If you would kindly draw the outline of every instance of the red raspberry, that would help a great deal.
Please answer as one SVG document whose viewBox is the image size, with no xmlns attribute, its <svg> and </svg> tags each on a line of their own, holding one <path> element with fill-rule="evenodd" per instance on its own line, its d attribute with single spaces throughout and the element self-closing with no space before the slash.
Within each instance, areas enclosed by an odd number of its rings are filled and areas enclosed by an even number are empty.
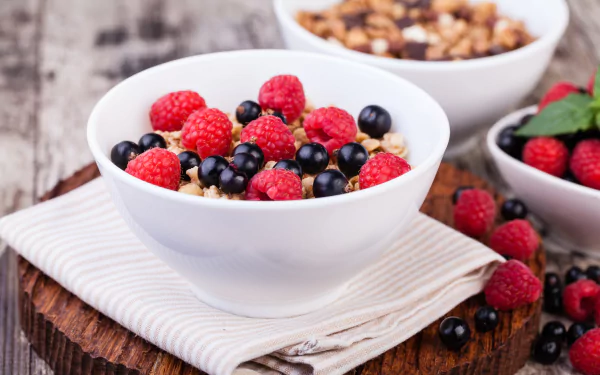
<svg viewBox="0 0 600 375">
<path fill-rule="evenodd" d="M 482 236 L 490 230 L 494 223 L 496 212 L 496 205 L 493 197 L 486 191 L 479 189 L 470 189 L 462 192 L 454 208 L 454 225 L 457 230 L 469 236 L 476 237 Z"/>
<path fill-rule="evenodd" d="M 594 329 L 587 332 L 573 344 L 569 353 L 571 364 L 575 369 L 585 375 L 600 375 L 600 328 Z"/>
<path fill-rule="evenodd" d="M 344 145 L 355 140 L 357 132 L 357 127 L 353 117 L 347 111 L 334 107 L 315 109 L 314 111 L 307 115 L 303 123 L 307 136 L 312 141 L 324 145 L 331 156 L 334 150 L 341 148 Z"/>
<path fill-rule="evenodd" d="M 600 140 L 596 139 L 580 141 L 575 148 L 570 163 L 570 169 L 578 180 L 585 186 L 595 189 L 600 189 Z"/>
<path fill-rule="evenodd" d="M 359 175 L 359 185 L 361 189 L 365 189 L 384 183 L 400 176 L 410 171 L 411 167 L 403 158 L 389 153 L 380 153 L 367 161 L 360 170 Z"/>
<path fill-rule="evenodd" d="M 600 326 L 600 294 L 596 299 L 596 301 L 594 307 L 594 319 L 597 325 Z"/>
<path fill-rule="evenodd" d="M 504 311 L 509 311 L 535 302 L 539 299 L 542 289 L 542 285 L 540 281 L 525 264 L 516 260 L 511 260 L 500 265 L 496 270 L 488 282 L 484 291 L 487 303 L 495 308 Z"/>
<path fill-rule="evenodd" d="M 597 297 L 600 295 L 600 286 L 591 280 L 580 280 L 571 284 L 570 284 L 565 288 L 563 296 L 563 302 L 565 311 L 574 321 L 583 322 L 593 318 L 595 305 Z"/>
<path fill-rule="evenodd" d="M 203 159 L 210 156 L 217 155 L 225 156 L 230 150 L 232 139 L 232 131 L 233 125 L 226 114 L 217 109 L 211 108 L 198 111 L 191 114 L 187 120 L 181 132 L 182 145 L 188 149 L 197 150 L 199 156 Z"/>
<path fill-rule="evenodd" d="M 571 94 L 579 94 L 581 93 L 578 87 L 568 82 L 560 82 L 552 86 L 542 99 L 539 105 L 538 110 L 538 114 L 549 105 L 553 103 L 564 99 Z"/>
<path fill-rule="evenodd" d="M 594 92 L 596 77 L 597 73 L 595 72 L 589 80 L 587 88 L 589 95 L 594 96 Z"/>
<path fill-rule="evenodd" d="M 567 169 L 569 154 L 567 147 L 560 141 L 554 138 L 548 137 L 539 137 L 529 140 L 526 144 L 523 151 L 523 162 L 537 169 L 557 177 L 563 176 Z"/>
<path fill-rule="evenodd" d="M 251 122 L 242 130 L 241 137 L 241 142 L 253 142 L 257 144 L 263 152 L 265 162 L 272 161 L 279 161 L 283 159 L 293 159 L 296 151 L 295 144 L 295 139 L 293 135 L 286 125 L 277 116 L 262 116 Z"/>
<path fill-rule="evenodd" d="M 159 98 L 152 106 L 150 112 L 150 120 L 154 130 L 167 131 L 176 131 L 180 130 L 191 113 L 198 110 L 206 107 L 205 101 L 198 93 L 191 91 L 180 91 L 170 93 Z"/>
<path fill-rule="evenodd" d="M 527 220 L 513 220 L 497 228 L 493 233 L 490 239 L 490 247 L 501 255 L 508 255 L 515 259 L 522 261 L 526 260 L 532 256 L 539 246 L 539 238 L 536 232 Z"/>
<path fill-rule="evenodd" d="M 280 75 L 272 78 L 263 84 L 259 92 L 259 103 L 263 109 L 271 109 L 282 113 L 285 117 L 288 123 L 291 123 L 298 119 L 304 110 L 306 102 L 303 86 L 299 79 L 295 76 L 291 75 Z"/>
<path fill-rule="evenodd" d="M 255 175 L 249 182 L 246 191 L 246 200 L 261 201 L 302 200 L 302 183 L 299 176 L 289 170 L 281 169 L 272 169 L 270 170 L 265 170 Z"/>
<path fill-rule="evenodd" d="M 153 148 L 138 156 L 129 162 L 125 171 L 131 175 L 154 185 L 173 190 L 177 190 L 179 186 L 181 171 L 180 163 L 177 155 L 165 149 L 159 148 Z"/>
</svg>

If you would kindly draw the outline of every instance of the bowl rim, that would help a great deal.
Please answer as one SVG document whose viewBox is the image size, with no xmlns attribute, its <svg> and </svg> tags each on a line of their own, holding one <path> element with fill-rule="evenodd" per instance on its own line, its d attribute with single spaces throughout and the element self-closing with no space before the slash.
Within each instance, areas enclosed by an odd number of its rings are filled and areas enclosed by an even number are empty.
<svg viewBox="0 0 600 375">
<path fill-rule="evenodd" d="M 450 129 L 448 117 L 438 102 L 422 89 L 410 82 L 393 74 L 377 68 L 336 57 L 317 53 L 282 50 L 242 50 L 238 51 L 219 52 L 188 57 L 161 64 L 138 73 L 122 81 L 109 90 L 95 105 L 87 122 L 87 137 L 88 145 L 96 161 L 102 169 L 121 182 L 135 188 L 164 199 L 192 205 L 214 207 L 229 209 L 277 210 L 286 209 L 307 209 L 333 205 L 350 204 L 359 200 L 365 200 L 374 195 L 401 188 L 436 166 L 442 158 L 449 141 Z M 418 92 L 429 101 L 433 112 L 437 111 L 441 115 L 438 130 L 440 137 L 431 154 L 427 156 L 423 162 L 401 177 L 371 188 L 350 193 L 326 198 L 285 201 L 262 202 L 256 201 L 237 201 L 222 199 L 199 199 L 199 197 L 181 193 L 162 188 L 138 179 L 126 173 L 111 162 L 108 156 L 104 154 L 96 136 L 100 113 L 104 111 L 108 100 L 121 86 L 130 84 L 135 79 L 187 64 L 196 64 L 225 57 L 235 58 L 241 61 L 248 55 L 259 55 L 266 59 L 277 56 L 290 56 L 307 57 L 328 64 L 340 64 L 364 71 L 370 75 L 376 75 L 386 80 L 398 82 L 411 91 Z"/>
<path fill-rule="evenodd" d="M 419 61 L 399 59 L 395 59 L 358 52 L 329 42 L 313 34 L 299 25 L 295 18 L 284 9 L 283 0 L 273 0 L 273 7 L 277 18 L 283 24 L 317 50 L 330 52 L 334 55 L 354 59 L 364 63 L 378 66 L 387 69 L 401 68 L 427 71 L 444 72 L 466 71 L 475 68 L 486 68 L 517 61 L 539 53 L 558 43 L 566 31 L 570 17 L 570 10 L 566 0 L 546 0 L 556 2 L 562 8 L 561 19 L 559 24 L 527 46 L 494 56 L 461 61 Z"/>
<path fill-rule="evenodd" d="M 490 129 L 487 134 L 487 145 L 494 159 L 496 164 L 503 163 L 507 164 L 512 168 L 517 168 L 524 174 L 532 176 L 538 180 L 548 184 L 553 185 L 565 191 L 597 199 L 600 199 L 600 190 L 597 190 L 570 182 L 564 180 L 541 171 L 522 162 L 510 156 L 500 149 L 496 143 L 497 135 L 504 129 L 512 125 L 525 115 L 532 114 L 536 114 L 538 109 L 538 105 L 533 105 L 513 112 L 502 118 L 494 125 Z"/>
</svg>

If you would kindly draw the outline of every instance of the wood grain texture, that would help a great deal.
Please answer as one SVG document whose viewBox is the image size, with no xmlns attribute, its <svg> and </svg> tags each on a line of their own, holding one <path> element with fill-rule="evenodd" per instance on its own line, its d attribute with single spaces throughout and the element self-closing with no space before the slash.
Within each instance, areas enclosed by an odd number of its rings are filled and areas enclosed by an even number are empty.
<svg viewBox="0 0 600 375">
<path fill-rule="evenodd" d="M 198 374 L 197 370 L 148 343 L 90 307 L 38 270 L 24 259 L 19 258 L 19 301 L 22 327 L 36 351 L 58 374 L 89 375 L 98 372 L 133 374 L 169 374 L 173 373 Z M 534 304 L 509 313 L 502 313 L 500 325 L 493 332 L 485 334 L 474 333 L 473 341 L 459 353 L 448 351 L 438 338 L 439 320 L 406 342 L 354 370 L 353 374 L 368 375 L 401 374 L 487 374 L 512 375 L 525 365 L 528 359 L 530 345 L 537 332 L 541 313 L 541 300 Z M 490 186 L 470 173 L 458 170 L 445 163 L 441 168 L 421 211 L 448 225 L 452 224 L 452 202 L 451 197 L 457 186 L 470 185 L 491 190 Z M 44 196 L 43 200 L 55 198 L 99 176 L 94 164 L 78 172 L 72 177 L 62 182 Z M 446 315 L 464 317 L 473 328 L 473 317 L 477 308 L 485 304 L 483 296 L 479 295 L 458 306 Z M 539 251 L 536 257 L 528 263 L 538 277 L 543 277 L 545 266 L 544 251 Z M 501 202 L 501 197 L 497 195 L 497 202 Z"/>
</svg>

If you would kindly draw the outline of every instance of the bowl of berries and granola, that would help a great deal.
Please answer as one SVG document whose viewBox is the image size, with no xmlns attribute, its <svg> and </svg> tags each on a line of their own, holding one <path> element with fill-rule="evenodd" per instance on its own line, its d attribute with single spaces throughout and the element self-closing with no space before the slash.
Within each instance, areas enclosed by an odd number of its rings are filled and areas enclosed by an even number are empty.
<svg viewBox="0 0 600 375">
<path fill-rule="evenodd" d="M 400 236 L 418 212 L 436 174 L 449 138 L 449 123 L 442 109 L 429 95 L 412 84 L 390 73 L 342 59 L 303 52 L 261 50 L 220 53 L 183 59 L 152 68 L 120 83 L 102 98 L 93 111 L 88 124 L 88 143 L 118 210 L 141 242 L 189 281 L 195 294 L 208 304 L 236 314 L 259 317 L 275 317 L 296 315 L 312 311 L 336 299 L 353 276 L 380 256 Z"/>
<path fill-rule="evenodd" d="M 561 247 L 571 250 L 598 254 L 600 250 L 600 108 L 600 77 L 593 76 L 587 87 L 580 87 L 569 82 L 561 82 L 554 85 L 544 97 L 539 105 L 523 109 L 511 114 L 498 122 L 488 133 L 487 143 L 493 157 L 504 178 L 520 199 L 547 224 L 550 237 Z"/>
<path fill-rule="evenodd" d="M 535 86 L 546 69 L 557 45 L 568 25 L 569 11 L 565 0 L 486 0 L 482 1 L 454 0 L 274 0 L 275 10 L 287 48 L 334 55 L 382 68 L 411 81 L 431 94 L 442 106 L 450 118 L 452 134 L 448 152 L 457 153 L 476 133 L 477 129 L 495 121 L 518 104 Z"/>
</svg>

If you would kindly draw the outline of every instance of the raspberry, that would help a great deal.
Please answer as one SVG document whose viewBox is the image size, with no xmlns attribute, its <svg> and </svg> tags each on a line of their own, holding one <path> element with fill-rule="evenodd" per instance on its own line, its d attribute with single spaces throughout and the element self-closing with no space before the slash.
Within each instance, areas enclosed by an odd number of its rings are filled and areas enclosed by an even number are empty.
<svg viewBox="0 0 600 375">
<path fill-rule="evenodd" d="M 263 116 L 251 122 L 242 130 L 241 139 L 242 143 L 248 142 L 255 143 L 260 147 L 264 154 L 264 161 L 279 161 L 285 159 L 293 159 L 296 151 L 295 144 L 295 138 L 287 126 L 283 123 L 281 119 L 275 116 Z"/>
<path fill-rule="evenodd" d="M 153 103 L 150 112 L 150 120 L 154 130 L 167 131 L 176 131 L 180 130 L 191 113 L 198 110 L 206 107 L 205 101 L 198 93 L 191 91 L 180 91 L 173 92 L 163 96 Z"/>
<path fill-rule="evenodd" d="M 177 155 L 165 149 L 159 148 L 153 148 L 143 153 L 128 163 L 128 165 L 125 171 L 131 175 L 154 185 L 173 190 L 178 190 L 181 173 L 181 167 Z"/>
<path fill-rule="evenodd" d="M 539 137 L 529 140 L 526 144 L 523 151 L 523 162 L 537 169 L 557 177 L 563 176 L 567 169 L 569 154 L 567 147 L 560 141 L 554 138 L 546 137 Z"/>
<path fill-rule="evenodd" d="M 246 200 L 261 201 L 299 200 L 302 199 L 302 185 L 300 177 L 291 171 L 283 169 L 272 169 L 270 170 L 265 170 L 255 175 L 249 182 L 246 191 Z"/>
<path fill-rule="evenodd" d="M 585 375 L 600 375 L 600 327 L 589 331 L 576 341 L 571 348 L 569 354 L 572 366 L 578 371 Z"/>
<path fill-rule="evenodd" d="M 496 211 L 496 205 L 492 196 L 486 191 L 478 189 L 470 189 L 462 192 L 454 208 L 454 225 L 457 230 L 469 236 L 476 237 L 482 236 L 490 230 L 494 222 Z"/>
<path fill-rule="evenodd" d="M 495 251 L 502 255 L 508 255 L 515 259 L 522 261 L 527 260 L 535 252 L 539 245 L 539 240 L 538 235 L 527 220 L 513 220 L 497 228 L 493 233 L 490 239 L 490 247 Z"/>
<path fill-rule="evenodd" d="M 487 303 L 493 307 L 503 311 L 509 311 L 531 303 L 535 302 L 539 299 L 542 289 L 542 285 L 540 281 L 525 264 L 516 260 L 511 260 L 500 265 L 493 274 L 486 286 L 484 291 Z"/>
<path fill-rule="evenodd" d="M 578 322 L 583 322 L 593 318 L 595 305 L 597 297 L 600 295 L 600 286 L 591 280 L 579 280 L 577 282 L 570 284 L 565 288 L 563 296 L 563 302 L 565 311 L 569 317 Z"/>
<path fill-rule="evenodd" d="M 595 72 L 590 79 L 588 83 L 587 90 L 589 94 L 589 95 L 594 96 L 594 92 L 596 77 L 597 73 Z"/>
<path fill-rule="evenodd" d="M 272 78 L 263 84 L 259 92 L 259 103 L 263 109 L 271 109 L 283 113 L 288 123 L 291 123 L 298 119 L 304 110 L 306 102 L 303 86 L 299 79 L 295 76 L 291 75 L 280 75 Z"/>
<path fill-rule="evenodd" d="M 334 150 L 341 148 L 344 145 L 355 140 L 357 132 L 357 127 L 353 117 L 347 112 L 341 109 L 334 107 L 316 109 L 307 115 L 303 123 L 306 133 L 311 142 L 321 143 L 325 147 L 331 156 Z"/>
<path fill-rule="evenodd" d="M 570 168 L 577 179 L 585 186 L 600 190 L 600 140 L 596 139 L 580 141 L 575 148 L 570 163 Z"/>
<path fill-rule="evenodd" d="M 359 185 L 361 189 L 365 189 L 384 183 L 402 175 L 410 171 L 411 167 L 403 158 L 389 153 L 379 153 L 369 160 L 360 168 L 359 177 Z"/>
<path fill-rule="evenodd" d="M 187 120 L 181 132 L 182 145 L 188 149 L 196 150 L 202 159 L 216 155 L 224 156 L 228 153 L 231 146 L 233 125 L 226 114 L 217 109 L 211 108 L 198 111 L 191 114 Z"/>
<path fill-rule="evenodd" d="M 579 94 L 581 93 L 578 87 L 568 82 L 560 82 L 552 86 L 542 99 L 539 105 L 538 110 L 538 114 L 549 105 L 553 103 L 564 99 L 571 94 Z"/>
<path fill-rule="evenodd" d="M 597 325 L 600 326 L 600 294 L 596 299 L 596 301 L 594 307 L 594 319 Z"/>
</svg>

